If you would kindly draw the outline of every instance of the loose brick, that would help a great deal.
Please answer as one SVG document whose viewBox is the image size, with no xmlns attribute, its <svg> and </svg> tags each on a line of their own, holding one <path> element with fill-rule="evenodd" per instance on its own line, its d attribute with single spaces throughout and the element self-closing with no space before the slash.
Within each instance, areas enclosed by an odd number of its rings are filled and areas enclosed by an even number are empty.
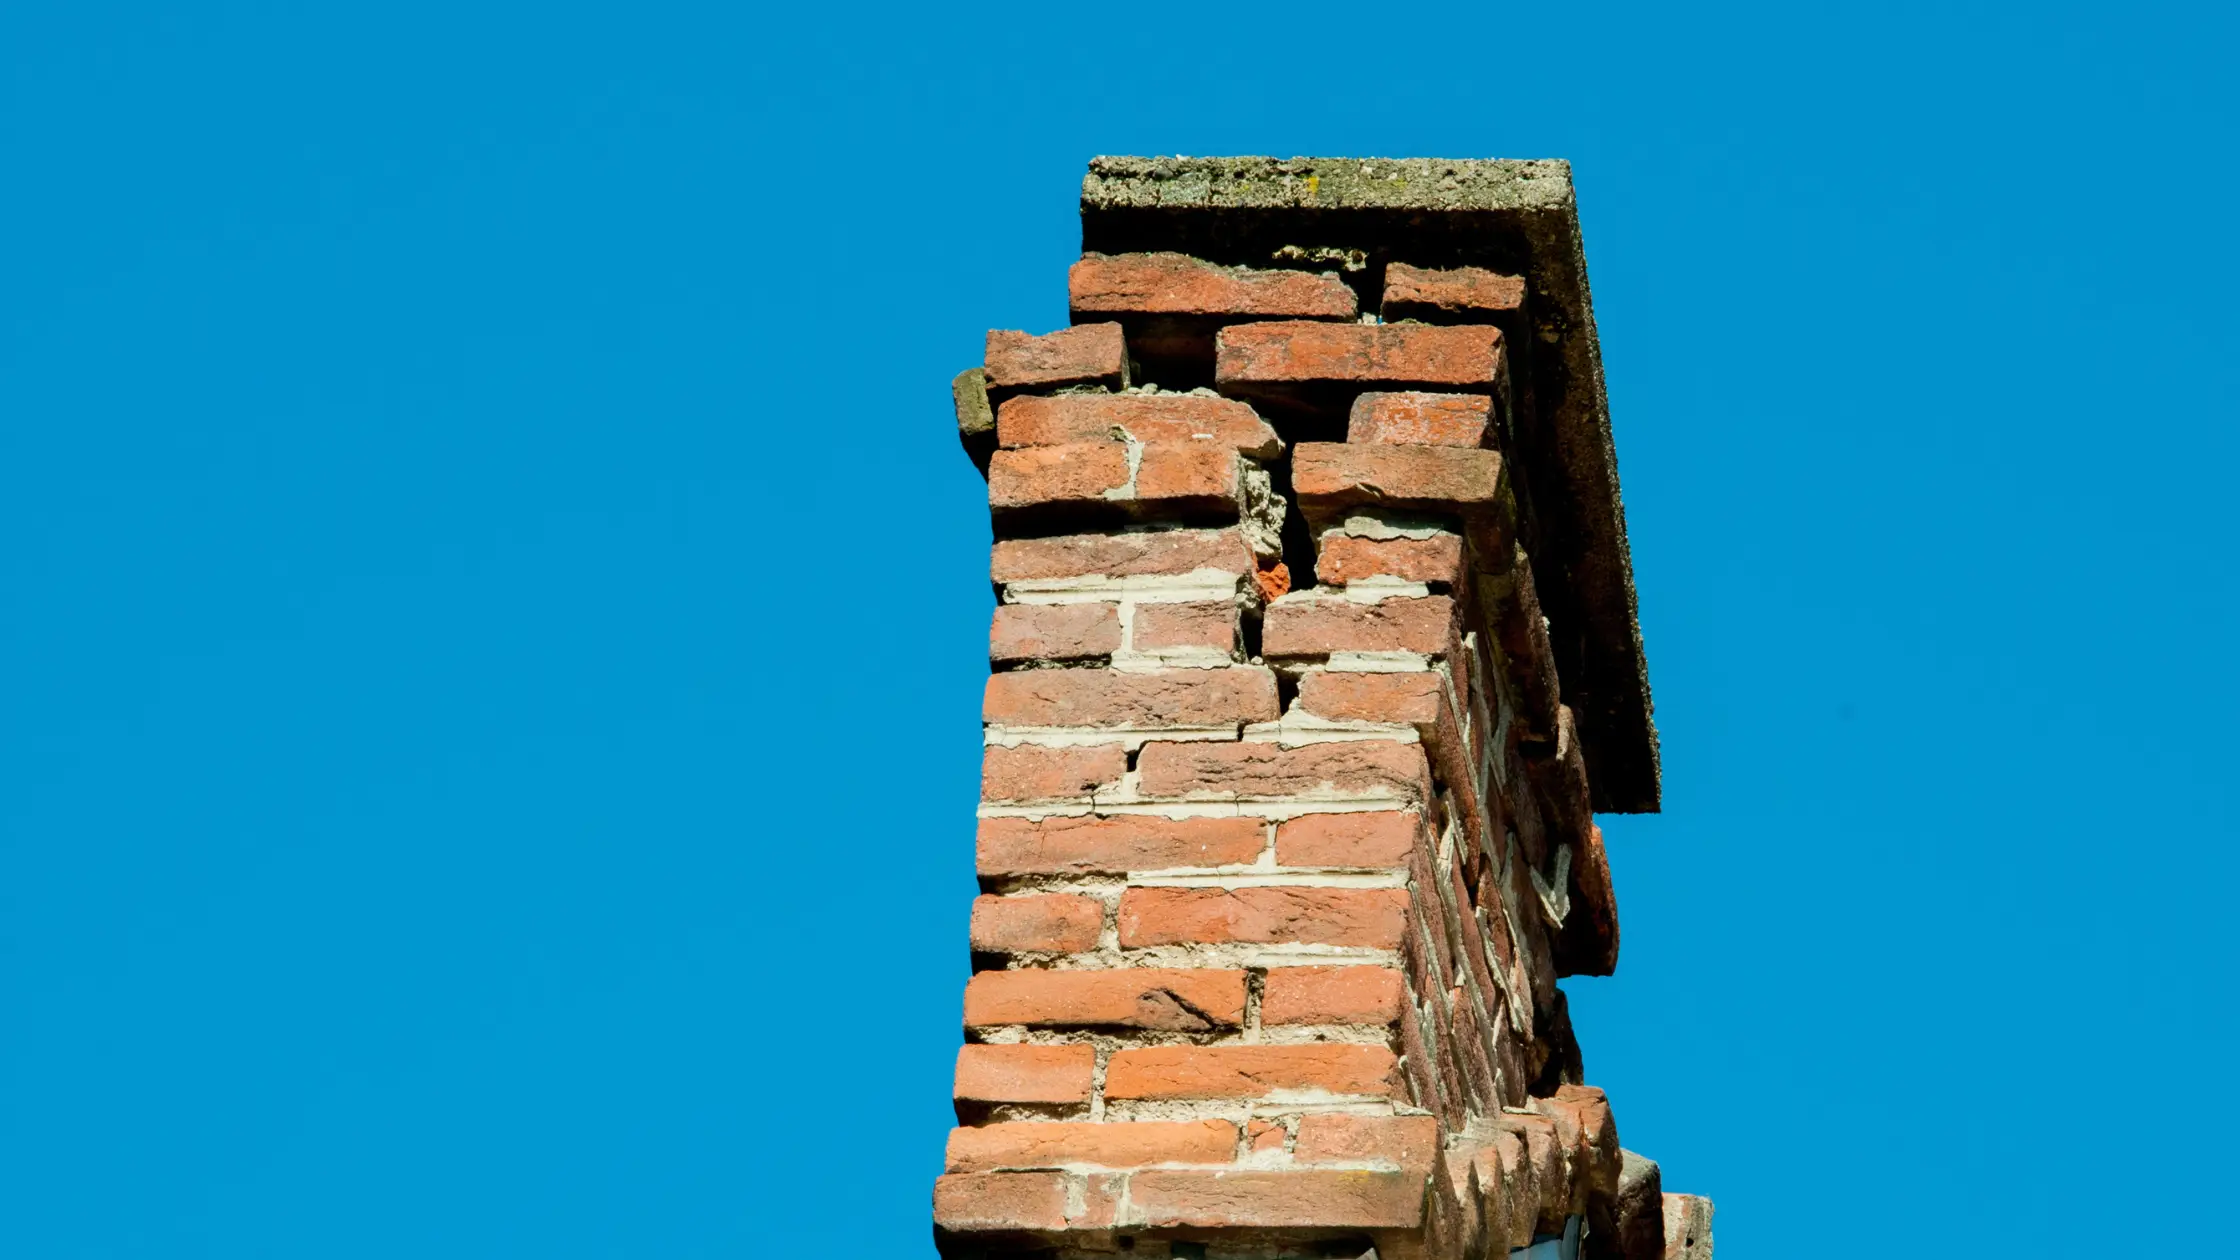
<svg viewBox="0 0 2240 1260">
<path fill-rule="evenodd" d="M 1278 865 L 1351 868 L 1392 868 L 1406 865 L 1421 828 L 1421 816 L 1412 810 L 1310 814 L 1283 821 L 1276 830 L 1275 852 Z"/>
<path fill-rule="evenodd" d="M 958 1101 L 991 1104 L 1067 1104 L 1088 1102 L 1093 1085 L 1095 1052 L 1092 1046 L 1082 1045 L 967 1045 L 960 1048 L 956 1066 L 954 1096 Z"/>
<path fill-rule="evenodd" d="M 1003 447 L 1049 446 L 1127 438 L 1142 443 L 1207 443 L 1263 459 L 1277 456 L 1285 447 L 1274 429 L 1244 402 L 1189 394 L 1073 394 L 1014 398 L 1002 403 L 997 420 L 997 438 Z"/>
<path fill-rule="evenodd" d="M 989 466 L 990 509 L 1001 512 L 1088 501 L 1111 501 L 1115 494 L 1123 493 L 1131 478 L 1127 445 L 1116 440 L 996 451 Z"/>
<path fill-rule="evenodd" d="M 1312 322 L 1265 322 L 1233 325 L 1217 333 L 1216 380 L 1222 391 L 1263 384 L 1359 383 L 1423 388 L 1489 386 L 1502 379 L 1503 338 L 1494 326 L 1367 325 Z"/>
<path fill-rule="evenodd" d="M 933 1213 L 937 1228 L 959 1232 L 1064 1229 L 1068 1226 L 1066 1177 L 1054 1172 L 952 1174 L 939 1177 L 935 1183 Z"/>
<path fill-rule="evenodd" d="M 1434 323 L 1477 322 L 1503 322 L 1522 310 L 1526 296 L 1525 279 L 1471 266 L 1437 271 L 1394 262 L 1387 267 L 1381 306 L 1382 316 L 1386 321 L 1417 320 Z"/>
<path fill-rule="evenodd" d="M 1120 945 L 1129 948 L 1192 943 L 1301 943 L 1397 950 L 1405 926 L 1408 895 L 1404 890 L 1275 886 L 1230 889 L 1153 887 L 1127 889 L 1122 895 L 1118 915 Z"/>
<path fill-rule="evenodd" d="M 998 664 L 1037 660 L 1077 660 L 1109 656 L 1121 646 L 1121 627 L 1118 604 L 1101 602 L 1065 604 L 1002 604 L 995 608 L 990 631 L 990 660 Z"/>
<path fill-rule="evenodd" d="M 1264 848 L 1265 824 L 1257 819 L 1236 817 L 1171 819 L 1137 815 L 1117 815 L 1109 817 L 989 818 L 980 821 L 977 848 L 978 871 L 984 877 L 1048 874 L 1108 874 L 1249 864 Z"/>
<path fill-rule="evenodd" d="M 1340 443 L 1301 443 L 1294 449 L 1293 488 L 1311 519 L 1340 517 L 1346 508 L 1383 507 L 1464 515 L 1511 511 L 1503 456 L 1495 451 L 1454 447 Z"/>
<path fill-rule="evenodd" d="M 1359 672 L 1322 670 L 1302 675 L 1297 705 L 1304 712 L 1329 719 L 1413 724 L 1428 735 L 1438 724 L 1444 708 L 1445 682 L 1439 674 L 1429 670 L 1398 672 Z"/>
<path fill-rule="evenodd" d="M 1274 674 L 1262 666 L 1234 666 L 1226 668 L 1119 671 L 1104 669 L 1028 670 L 992 675 L 985 686 L 983 719 L 990 724 L 1027 727 L 1088 727 L 1142 729 L 1166 727 L 1216 727 L 1274 720 L 1279 712 Z"/>
<path fill-rule="evenodd" d="M 1069 273 L 1070 306 L 1077 319 L 1084 314 L 1186 314 L 1272 318 L 1355 319 L 1358 305 L 1352 290 L 1336 276 L 1289 270 L 1260 270 L 1217 265 L 1176 252 L 1109 255 L 1089 254 L 1074 264 Z"/>
<path fill-rule="evenodd" d="M 1382 540 L 1354 537 L 1333 531 L 1322 535 L 1316 563 L 1317 577 L 1325 584 L 1340 585 L 1380 576 L 1402 580 L 1456 586 L 1463 575 L 1462 539 L 1457 535 L 1443 532 L 1424 539 L 1399 538 Z"/>
<path fill-rule="evenodd" d="M 1405 1001 L 1401 972 L 1388 968 L 1358 966 L 1350 967 L 1278 967 L 1267 971 L 1260 1011 L 1261 1023 L 1268 1026 L 1303 1025 L 1389 1025 L 1399 1021 Z"/>
<path fill-rule="evenodd" d="M 952 381 L 952 394 L 960 441 L 968 456 L 984 474 L 996 443 L 995 416 L 988 395 L 985 369 L 976 366 L 958 374 Z"/>
<path fill-rule="evenodd" d="M 1213 602 L 1138 603 L 1133 610 L 1130 648 L 1139 652 L 1185 647 L 1201 647 L 1231 652 L 1237 649 L 1240 617 L 1238 605 L 1233 600 Z"/>
<path fill-rule="evenodd" d="M 1081 324 L 1039 337 L 1018 331 L 990 330 L 986 338 L 985 363 L 987 384 L 994 390 L 1053 389 L 1079 385 L 1100 385 L 1118 390 L 1128 385 L 1125 339 L 1119 322 Z"/>
<path fill-rule="evenodd" d="M 1347 438 L 1348 443 L 1383 443 L 1473 447 L 1487 445 L 1493 410 L 1490 395 L 1404 391 L 1363 393 L 1351 408 Z"/>
<path fill-rule="evenodd" d="M 1101 934 L 1105 905 L 1095 898 L 1075 895 L 1006 896 L 983 896 L 974 901 L 969 934 L 974 950 L 993 953 L 1046 952 L 1075 953 L 1095 948 Z"/>
<path fill-rule="evenodd" d="M 1125 750 L 1119 744 L 1057 747 L 1022 745 L 1011 747 L 992 745 L 984 747 L 982 800 L 990 801 L 1029 802 L 1083 799 L 1114 790 L 1127 769 Z"/>
<path fill-rule="evenodd" d="M 1428 766 L 1421 744 L 1381 740 L 1319 742 L 1288 749 L 1272 742 L 1148 742 L 1137 761 L 1140 790 L 1148 796 L 1203 799 L 1290 797 L 1308 799 L 1423 799 L 1429 788 Z"/>
<path fill-rule="evenodd" d="M 1301 1163 L 1318 1163 L 1387 1161 L 1405 1168 L 1429 1168 L 1440 1147 L 1439 1125 L 1435 1116 L 1378 1116 L 1337 1113 L 1311 1113 L 1300 1118 L 1294 1156 Z"/>
<path fill-rule="evenodd" d="M 965 1025 L 974 1028 L 1007 1025 L 1086 1027 L 1124 1027 L 1176 1031 L 1207 1031 L 1242 1024 L 1245 998 L 1245 972 L 1203 969 L 1122 968 L 1093 970 L 985 971 L 971 977 L 965 994 Z"/>
<path fill-rule="evenodd" d="M 1383 1046 L 1351 1044 L 1313 1044 L 1289 1046 L 1166 1046 L 1122 1049 L 1113 1053 L 1106 1067 L 1105 1092 L 1106 1099 L 1160 1100 L 1165 1099 L 1262 1098 L 1277 1094 L 1326 1094 L 1385 1097 L 1391 1094 L 1396 1058 Z"/>
<path fill-rule="evenodd" d="M 1144 532 L 1001 540 L 992 545 L 991 578 L 998 583 L 1045 581 L 1095 575 L 1117 578 L 1178 575 L 1209 571 L 1243 576 L 1256 572 L 1255 560 L 1239 529 L 1172 529 Z"/>
<path fill-rule="evenodd" d="M 1367 603 L 1341 597 L 1293 594 L 1269 604 L 1263 622 L 1262 654 L 1273 659 L 1321 656 L 1336 652 L 1413 652 L 1429 656 L 1443 654 L 1456 636 L 1455 602 L 1447 596 L 1399 597 Z"/>
<path fill-rule="evenodd" d="M 952 1129 L 947 1145 L 946 1167 L 952 1174 L 1014 1169 L 1040 1169 L 1085 1165 L 1121 1168 L 1169 1163 L 1192 1164 L 1232 1164 L 1239 1135 L 1235 1124 L 1220 1120 L 1114 1123 L 1061 1122 L 1013 1122 Z"/>
<path fill-rule="evenodd" d="M 1306 1169 L 1248 1170 L 1154 1170 L 1135 1174 L 1130 1180 L 1130 1203 L 1146 1225 L 1155 1228 L 1414 1229 L 1423 1222 L 1426 1181 L 1424 1170 L 1400 1172 Z"/>
</svg>

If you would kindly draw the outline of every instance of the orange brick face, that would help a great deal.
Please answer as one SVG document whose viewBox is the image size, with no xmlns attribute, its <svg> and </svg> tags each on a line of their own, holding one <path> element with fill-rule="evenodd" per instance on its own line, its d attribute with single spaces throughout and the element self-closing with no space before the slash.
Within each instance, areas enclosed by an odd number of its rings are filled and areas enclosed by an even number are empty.
<svg viewBox="0 0 2240 1260">
<path fill-rule="evenodd" d="M 983 801 L 1047 801 L 1091 798 L 1096 792 L 1113 790 L 1127 770 L 1126 752 L 1118 745 L 1051 747 L 1028 745 L 1009 747 L 990 745 L 983 750 Z"/>
<path fill-rule="evenodd" d="M 1267 322 L 1241 324 L 1222 329 L 1217 340 L 1216 381 L 1224 384 L 1330 382 L 1466 387 L 1487 385 L 1501 379 L 1503 347 L 1501 330 L 1492 326 L 1379 325 Z"/>
<path fill-rule="evenodd" d="M 1055 1027 L 1118 1027 L 1173 1031 L 1207 1031 L 1242 1024 L 1246 991 L 1245 975 L 1241 971 L 1146 968 L 1124 968 L 1107 970 L 995 971 L 976 974 L 966 986 L 965 1022 L 968 1027 L 1015 1025 Z"/>
<path fill-rule="evenodd" d="M 1185 669 L 1142 671 L 1091 669 L 1026 670 L 990 676 L 984 694 L 983 719 L 990 723 L 1027 727 L 1138 728 L 1220 726 L 1272 720 L 1278 715 L 1276 682 L 1272 671 L 1251 665 L 1222 669 Z"/>
<path fill-rule="evenodd" d="M 1382 1097 L 1390 1095 L 1396 1059 L 1391 1051 L 1379 1046 L 1348 1044 L 1319 1044 L 1294 1046 L 1169 1046 L 1123 1049 L 1112 1054 L 1104 1081 L 1107 1099 L 1186 1099 L 1263 1098 L 1272 1094 L 1319 1091 L 1326 1094 Z"/>
<path fill-rule="evenodd" d="M 960 1048 L 956 1066 L 954 1093 L 957 1100 L 986 1103 L 1061 1104 L 1086 1103 L 1090 1098 L 1095 1068 L 1095 1051 L 1086 1044 L 1055 1046 L 1023 1045 L 967 1045 Z"/>
<path fill-rule="evenodd" d="M 1433 656 L 1445 651 L 1455 635 L 1455 605 L 1450 597 L 1391 598 L 1369 604 L 1344 598 L 1297 595 L 1275 601 L 1267 608 L 1263 633 L 1263 653 L 1271 657 L 1312 657 L 1338 652 L 1410 652 Z"/>
<path fill-rule="evenodd" d="M 1185 574 L 1207 570 L 1244 576 L 1255 572 L 1254 557 L 1237 529 L 1176 529 L 1139 533 L 1073 535 L 1043 538 L 999 540 L 992 545 L 991 576 L 997 584 L 1070 578 L 1086 575 L 1125 577 Z"/>
<path fill-rule="evenodd" d="M 1117 815 L 1109 817 L 989 818 L 980 822 L 977 867 L 983 876 L 1058 874 L 1121 874 L 1129 872 L 1232 866 L 1253 862 L 1264 849 L 1267 825 L 1257 819 L 1230 817 L 1171 819 L 1140 815 Z"/>
<path fill-rule="evenodd" d="M 1307 814 L 1281 823 L 1276 830 L 1275 853 L 1279 865 L 1293 866 L 1356 868 L 1385 868 L 1405 866 L 1421 825 L 1421 816 L 1413 811 Z"/>
<path fill-rule="evenodd" d="M 946 1153 L 947 1171 L 957 1173 L 1083 1165 L 1126 1167 L 1163 1163 L 1222 1164 L 1233 1163 L 1238 1143 L 1238 1127 L 1225 1120 L 1173 1122 L 1101 1123 L 1025 1122 L 952 1129 Z"/>
<path fill-rule="evenodd" d="M 1296 271 L 1262 270 L 1218 266 L 1178 253 L 1089 255 L 1073 265 L 1069 275 L 1070 307 L 1078 315 L 1161 314 L 1219 315 L 1264 318 L 1311 318 L 1352 320 L 1358 305 L 1352 290 L 1336 277 Z"/>
<path fill-rule="evenodd" d="M 1302 887 L 1250 887 L 1242 888 L 1130 888 L 1122 897 L 1119 909 L 1119 938 L 1123 948 L 1184 943 L 1298 943 L 1397 949 L 1406 918 L 1408 895 L 1404 890 Z"/>
<path fill-rule="evenodd" d="M 1233 650 L 1238 642 L 1239 610 L 1234 601 L 1217 602 L 1144 603 L 1134 609 L 1131 647 L 1140 651 L 1189 647 L 1201 647 L 1225 651 Z"/>
<path fill-rule="evenodd" d="M 1004 402 L 998 410 L 998 441 L 1005 447 L 1048 446 L 1088 442 L 1107 442 L 1119 435 L 1140 443 L 1204 443 L 1269 459 L 1284 449 L 1276 431 L 1247 404 L 1231 400 L 1182 394 L 1072 394 L 1018 397 Z"/>
<path fill-rule="evenodd" d="M 1481 394 L 1445 394 L 1405 391 L 1363 393 L 1355 402 L 1350 413 L 1347 440 L 1351 443 L 1396 443 L 1464 447 L 1487 445 L 1492 414 L 1492 396 Z"/>
<path fill-rule="evenodd" d="M 1421 745 L 1377 740 L 1309 744 L 1294 748 L 1261 742 L 1219 743 L 1149 742 L 1143 746 L 1137 764 L 1142 792 L 1149 796 L 1204 800 L 1247 798 L 1380 799 L 1420 800 L 1428 788 L 1429 774 Z"/>
<path fill-rule="evenodd" d="M 1280 967 L 1267 971 L 1260 1013 L 1263 1025 L 1389 1025 L 1400 1019 L 1405 1001 L 1402 973 L 1383 967 Z"/>
<path fill-rule="evenodd" d="M 1323 535 L 1317 560 L 1317 574 L 1324 583 L 1343 584 L 1381 576 L 1407 581 L 1454 585 L 1462 579 L 1462 540 L 1458 535 L 1443 533 L 1424 539 L 1398 538 L 1387 540 L 1357 538 L 1333 532 Z"/>
<path fill-rule="evenodd" d="M 1032 605 L 1013 604 L 999 605 L 993 612 L 990 634 L 990 661 L 1001 664 L 1036 660 L 1061 661 L 1107 657 L 1120 648 L 1121 624 L 1117 603 L 1089 603 Z"/>
<path fill-rule="evenodd" d="M 992 331 L 987 334 L 985 362 L 988 384 L 993 389 L 1033 388 L 1052 389 L 1084 384 L 1120 388 L 1127 384 L 1125 340 L 1119 323 L 1082 324 L 1039 337 L 1016 331 Z"/>
<path fill-rule="evenodd" d="M 1072 953 L 1095 948 L 1103 928 L 1104 904 L 1095 898 L 1075 895 L 1054 894 L 1010 897 L 982 896 L 974 902 L 970 931 L 972 947 L 977 951 L 996 953 L 1049 952 Z"/>
</svg>

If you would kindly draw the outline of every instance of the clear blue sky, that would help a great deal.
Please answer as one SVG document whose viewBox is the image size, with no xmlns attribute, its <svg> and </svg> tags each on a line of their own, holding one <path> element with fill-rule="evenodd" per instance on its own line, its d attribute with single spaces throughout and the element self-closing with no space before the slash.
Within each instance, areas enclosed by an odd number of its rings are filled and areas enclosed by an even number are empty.
<svg viewBox="0 0 2240 1260">
<path fill-rule="evenodd" d="M 1965 1238 L 1976 1255 L 2086 1257 L 2162 1233 L 2215 1250 L 2234 1088 L 2235 441 L 2232 19 L 2154 5 L 1732 7 L 1049 5 L 983 12 L 729 6 L 82 4 L 10 5 L 0 28 L 0 1254 L 46 1258 L 925 1256 L 963 978 L 987 594 L 981 481 L 955 447 L 946 386 L 989 328 L 1060 326 L 1079 174 L 1092 153 L 1564 156 L 1575 162 L 1666 761 L 1666 813 L 1610 824 L 1625 936 L 1619 976 L 1569 982 L 1591 1079 L 1611 1091 L 1625 1143 L 1663 1161 L 1668 1186 L 1716 1196 L 1726 1258 L 1882 1256 L 1894 1236 Z"/>
</svg>

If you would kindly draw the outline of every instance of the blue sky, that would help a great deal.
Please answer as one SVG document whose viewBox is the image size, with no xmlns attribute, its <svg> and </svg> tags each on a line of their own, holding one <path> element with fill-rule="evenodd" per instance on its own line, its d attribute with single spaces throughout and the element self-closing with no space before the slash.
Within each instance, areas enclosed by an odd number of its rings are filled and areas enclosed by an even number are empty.
<svg viewBox="0 0 2240 1260">
<path fill-rule="evenodd" d="M 991 328 L 1060 326 L 1079 174 L 1094 152 L 1567 157 L 1575 166 L 1666 758 L 1666 813 L 1609 822 L 1626 949 L 1616 978 L 1568 982 L 1592 1080 L 1611 1091 L 1624 1141 L 1718 1204 L 1726 1257 L 1882 1255 L 1891 1236 L 1964 1237 L 1979 1255 L 2084 1256 L 2188 1220 L 2235 1120 L 2233 951 L 2234 459 L 2233 20 L 2204 6 L 1525 6 L 1067 6 L 951 11 L 470 5 L 129 7 L 86 2 L 0 11 L 0 718 L 0 1249 L 26 1258 L 928 1255 L 927 1187 L 938 1166 L 962 980 L 987 594 L 981 481 L 956 449 L 945 387 Z"/>
</svg>

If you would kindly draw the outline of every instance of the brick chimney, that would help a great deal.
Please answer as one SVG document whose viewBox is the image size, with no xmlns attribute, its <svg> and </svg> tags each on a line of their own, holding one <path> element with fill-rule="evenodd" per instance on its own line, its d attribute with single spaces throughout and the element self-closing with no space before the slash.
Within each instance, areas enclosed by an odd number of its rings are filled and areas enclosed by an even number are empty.
<svg viewBox="0 0 2240 1260">
<path fill-rule="evenodd" d="M 1424 1259 L 1504 1256 L 1698 1260 L 1711 1256 L 1709 1201 L 1662 1192 L 1656 1164 L 1621 1149 L 1610 1100 L 1586 1082 L 1558 978 L 1610 974 L 1619 956 L 1616 900 L 1595 813 L 1657 810 L 1658 760 L 1597 344 L 1569 170 L 1564 162 L 1097 158 L 1082 188 L 1083 258 L 1070 269 L 1071 328 L 988 334 L 985 361 L 953 383 L 961 437 L 988 479 L 995 585 L 971 950 L 947 1169 L 934 1188 L 935 1239 L 948 1256 Z"/>
</svg>

